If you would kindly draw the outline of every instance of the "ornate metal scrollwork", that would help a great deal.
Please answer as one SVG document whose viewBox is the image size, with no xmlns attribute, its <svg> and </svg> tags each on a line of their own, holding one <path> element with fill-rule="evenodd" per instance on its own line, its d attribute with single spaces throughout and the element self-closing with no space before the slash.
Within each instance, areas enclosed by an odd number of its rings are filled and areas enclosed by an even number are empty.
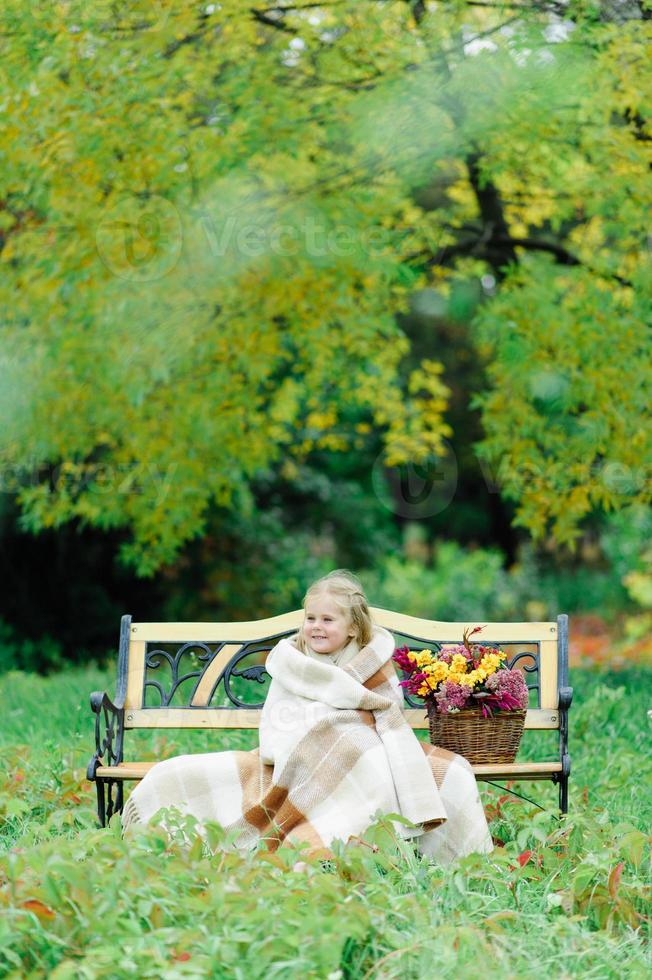
<svg viewBox="0 0 652 980">
<path fill-rule="evenodd" d="M 124 729 L 124 709 L 114 704 L 105 692 L 94 692 L 91 696 L 91 707 L 96 716 L 95 723 L 95 731 L 96 751 L 89 764 L 87 774 L 89 779 L 95 779 L 95 771 L 102 762 L 107 765 L 118 765 L 122 760 Z"/>
<path fill-rule="evenodd" d="M 96 750 L 88 765 L 87 778 L 96 782 L 98 805 L 98 818 L 102 827 L 114 812 L 121 812 L 123 804 L 123 783 L 96 777 L 97 770 L 100 765 L 117 766 L 123 759 L 124 707 L 114 704 L 105 692 L 94 692 L 90 697 L 92 711 L 96 714 L 95 727 Z"/>
<path fill-rule="evenodd" d="M 166 661 L 170 668 L 171 680 L 170 688 L 166 691 L 160 682 L 147 676 L 144 685 L 144 694 L 148 688 L 156 689 L 159 693 L 161 700 L 161 707 L 168 707 L 181 684 L 190 679 L 195 678 L 200 679 L 208 665 L 225 643 L 220 643 L 213 651 L 207 644 L 197 641 L 183 643 L 173 655 L 163 649 L 149 650 L 149 644 L 145 662 L 147 670 L 157 670 Z M 179 676 L 180 663 L 183 656 L 196 649 L 201 649 L 203 653 L 194 655 L 195 659 L 202 665 Z"/>
<path fill-rule="evenodd" d="M 184 643 L 172 652 L 159 646 L 155 649 L 147 649 L 145 663 L 148 671 L 144 684 L 144 694 L 148 688 L 156 690 L 160 698 L 160 707 L 170 706 L 176 692 L 185 681 L 196 678 L 194 689 L 184 707 L 190 706 L 194 695 L 207 669 L 224 647 L 235 642 L 227 639 L 213 646 L 197 641 Z M 264 664 L 256 664 L 238 669 L 238 665 L 246 658 L 256 654 L 269 651 L 281 637 L 280 635 L 243 644 L 216 678 L 208 699 L 210 705 L 219 686 L 223 683 L 225 695 L 232 706 L 239 708 L 262 708 L 265 700 L 245 701 L 233 690 L 233 683 L 237 678 L 264 684 L 268 676 Z M 151 676 L 149 672 L 157 670 L 166 664 L 169 669 L 169 686 Z M 181 674 L 181 660 L 193 651 L 198 666 Z"/>
<path fill-rule="evenodd" d="M 151 688 L 158 692 L 161 708 L 170 706 L 176 692 L 183 683 L 191 679 L 196 679 L 194 690 L 188 701 L 188 705 L 207 668 L 224 646 L 231 641 L 226 640 L 213 646 L 197 641 L 183 643 L 173 652 L 159 647 L 150 650 L 148 645 L 145 662 L 148 672 L 144 684 L 144 689 Z M 234 691 L 235 680 L 250 681 L 262 685 L 269 676 L 264 664 L 256 664 L 238 669 L 238 665 L 251 656 L 269 651 L 282 636 L 278 635 L 245 643 L 228 662 L 216 680 L 208 701 L 211 702 L 218 687 L 223 684 L 225 696 L 233 707 L 247 709 L 259 709 L 263 707 L 264 698 L 248 701 Z M 506 661 L 509 668 L 519 664 L 521 669 L 529 675 L 535 674 L 534 682 L 528 683 L 528 689 L 537 691 L 537 703 L 540 704 L 539 663 L 539 651 L 520 651 Z M 400 643 L 406 642 L 412 650 L 430 649 L 437 653 L 441 648 L 444 641 L 429 641 L 416 637 L 400 636 Z M 149 672 L 157 670 L 166 664 L 170 668 L 169 687 L 161 680 L 151 677 Z M 424 707 L 423 699 L 404 692 L 404 699 L 407 707 L 419 709 Z M 181 673 L 182 659 L 190 654 L 194 657 L 194 668 Z M 512 644 L 508 642 L 503 644 L 493 644 L 506 651 Z"/>
<path fill-rule="evenodd" d="M 235 669 L 237 664 L 247 657 L 253 654 L 267 651 L 270 647 L 266 644 L 262 646 L 259 640 L 257 643 L 246 644 L 227 664 L 222 676 L 225 692 L 231 703 L 237 707 L 255 709 L 263 707 L 264 700 L 257 702 L 245 702 L 234 693 L 231 686 L 232 679 L 238 677 L 248 680 L 254 680 L 260 684 L 265 683 L 265 676 L 269 677 L 264 664 L 258 664 L 239 670 Z"/>
</svg>

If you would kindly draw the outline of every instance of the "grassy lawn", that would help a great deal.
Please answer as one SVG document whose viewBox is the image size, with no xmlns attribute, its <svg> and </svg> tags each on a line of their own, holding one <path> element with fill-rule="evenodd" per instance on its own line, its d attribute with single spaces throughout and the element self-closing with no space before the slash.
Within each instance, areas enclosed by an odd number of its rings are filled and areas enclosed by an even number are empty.
<svg viewBox="0 0 652 980">
<path fill-rule="evenodd" d="M 310 864 L 305 872 L 292 871 L 297 852 L 207 853 L 198 841 L 188 849 L 153 829 L 128 846 L 121 839 L 118 823 L 103 832 L 96 827 L 94 789 L 84 778 L 94 739 L 87 693 L 95 689 L 112 689 L 113 679 L 99 670 L 71 671 L 46 679 L 18 674 L 0 677 L 0 976 L 66 978 L 178 977 L 281 978 L 395 978 L 470 977 L 489 972 L 505 977 L 643 978 L 650 975 L 650 829 L 652 825 L 651 670 L 631 668 L 614 673 L 574 670 L 575 702 L 571 712 L 571 751 L 573 759 L 569 818 L 557 819 L 555 787 L 521 783 L 518 788 L 545 804 L 545 811 L 488 787 L 481 789 L 494 835 L 501 842 L 490 856 L 472 856 L 445 870 L 418 858 L 379 824 L 368 832 L 367 839 L 380 847 L 343 847 L 331 867 Z M 256 740 L 251 734 L 170 733 L 163 737 L 148 732 L 126 741 L 126 756 L 146 758 L 208 748 L 250 747 Z M 522 754 L 555 752 L 549 733 L 527 733 Z"/>
</svg>

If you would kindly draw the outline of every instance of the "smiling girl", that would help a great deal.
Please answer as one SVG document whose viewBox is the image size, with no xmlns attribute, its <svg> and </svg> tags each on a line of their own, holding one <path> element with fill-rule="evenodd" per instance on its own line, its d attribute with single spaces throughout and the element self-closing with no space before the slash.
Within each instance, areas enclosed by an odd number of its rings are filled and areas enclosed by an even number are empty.
<svg viewBox="0 0 652 980">
<path fill-rule="evenodd" d="M 344 570 L 336 570 L 323 577 L 310 586 L 304 598 L 304 620 L 301 630 L 292 640 L 298 649 L 313 659 L 328 657 L 330 662 L 342 667 L 352 658 L 357 649 L 366 646 L 371 640 L 374 630 L 365 596 L 361 584 L 353 574 Z"/>
</svg>

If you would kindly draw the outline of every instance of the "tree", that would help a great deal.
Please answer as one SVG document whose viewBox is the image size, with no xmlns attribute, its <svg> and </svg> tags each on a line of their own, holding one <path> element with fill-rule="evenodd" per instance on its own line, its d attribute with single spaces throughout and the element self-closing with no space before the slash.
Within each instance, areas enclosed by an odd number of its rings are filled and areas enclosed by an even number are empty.
<svg viewBox="0 0 652 980">
<path fill-rule="evenodd" d="M 428 459 L 442 451 L 447 393 L 437 349 L 406 373 L 409 340 L 397 320 L 415 289 L 433 289 L 450 305 L 460 284 L 482 281 L 484 294 L 479 341 L 489 365 L 489 388 L 480 396 L 490 461 L 502 456 L 504 488 L 519 501 L 519 519 L 537 533 L 554 517 L 556 533 L 568 540 L 591 505 L 617 505 L 617 495 L 584 493 L 586 473 L 563 468 L 564 438 L 551 439 L 547 417 L 530 435 L 515 439 L 512 391 L 519 388 L 525 413 L 539 413 L 541 384 L 525 375 L 544 341 L 531 342 L 529 317 L 545 295 L 549 317 L 555 294 L 568 303 L 562 349 L 577 324 L 578 371 L 589 366 L 601 334 L 592 317 L 604 293 L 615 316 L 628 309 L 634 335 L 623 356 L 648 352 L 640 321 L 649 299 L 642 281 L 647 248 L 644 210 L 649 194 L 649 68 L 644 58 L 648 9 L 636 5 L 634 21 L 592 3 L 512 5 L 338 2 L 259 5 L 157 2 L 80 2 L 26 8 L 15 0 L 2 11 L 4 119 L 8 140 L 3 160 L 0 222 L 3 270 L 3 456 L 8 488 L 17 490 L 24 526 L 36 531 L 75 519 L 103 528 L 129 527 L 133 534 L 121 557 L 149 575 L 202 529 L 210 501 L 253 515 L 250 480 L 272 465 L 288 478 L 312 450 L 361 451 L 380 429 L 388 466 Z M 589 411 L 600 418 L 614 386 L 595 383 L 584 388 L 588 408 L 570 398 L 556 403 L 556 423 Z M 615 461 L 634 424 L 629 414 L 621 428 L 606 427 L 602 456 Z M 532 456 L 560 476 L 553 487 L 545 476 L 535 492 L 520 476 Z M 511 310 L 524 353 L 515 358 L 501 332 Z M 559 365 L 554 338 L 547 363 Z M 636 398 L 620 410 L 641 412 Z"/>
</svg>

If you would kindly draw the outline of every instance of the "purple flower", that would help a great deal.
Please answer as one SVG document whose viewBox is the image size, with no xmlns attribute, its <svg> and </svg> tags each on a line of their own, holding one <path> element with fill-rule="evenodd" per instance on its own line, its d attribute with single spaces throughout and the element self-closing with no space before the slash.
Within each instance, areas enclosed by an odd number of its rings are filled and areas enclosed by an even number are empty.
<svg viewBox="0 0 652 980">
<path fill-rule="evenodd" d="M 452 681 L 444 681 L 441 685 L 438 691 L 434 696 L 438 712 L 443 713 L 449 713 L 458 711 L 467 706 L 471 694 L 471 690 L 468 686 L 464 686 Z"/>
<path fill-rule="evenodd" d="M 503 710 L 514 710 L 527 708 L 529 699 L 528 689 L 522 674 L 518 669 L 504 669 L 497 671 L 486 680 L 485 687 L 494 695 L 491 699 L 492 705 Z"/>
</svg>

